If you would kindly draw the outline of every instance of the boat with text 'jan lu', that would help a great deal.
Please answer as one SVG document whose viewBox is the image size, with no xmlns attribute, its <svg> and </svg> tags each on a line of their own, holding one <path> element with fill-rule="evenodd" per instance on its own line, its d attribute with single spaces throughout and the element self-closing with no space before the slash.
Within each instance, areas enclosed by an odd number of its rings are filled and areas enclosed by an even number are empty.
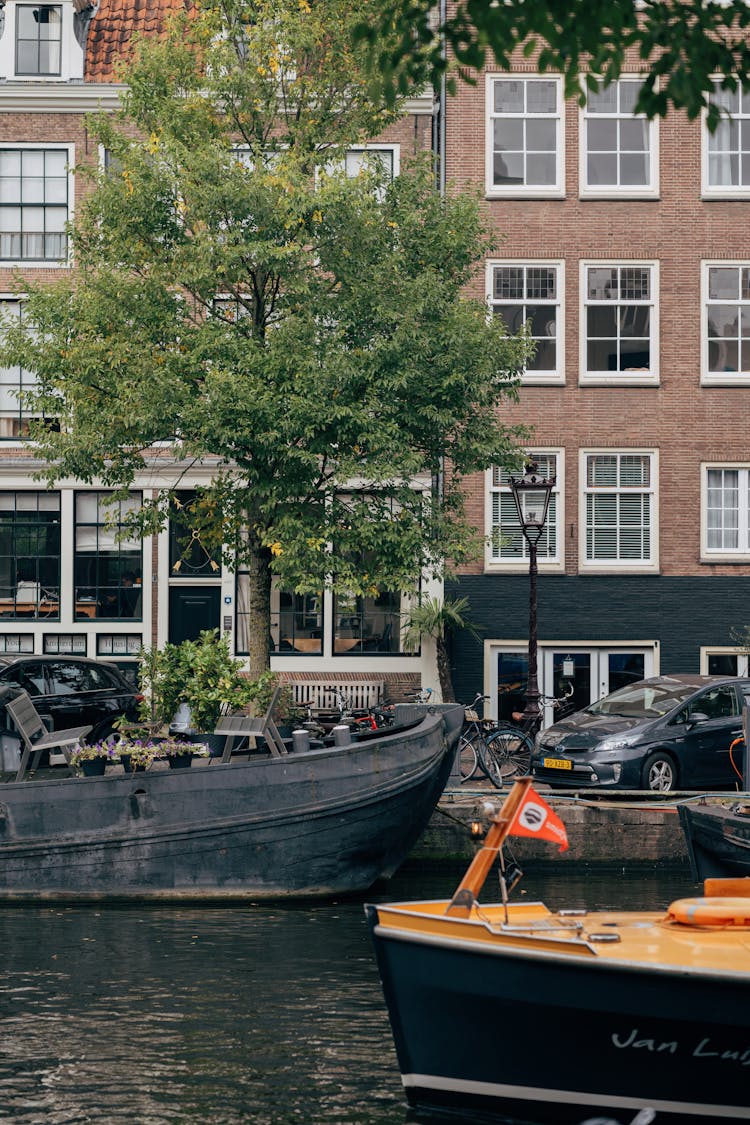
<svg viewBox="0 0 750 1125">
<path fill-rule="evenodd" d="M 366 906 L 407 1099 L 418 1110 L 471 1122 L 508 1120 L 571 1125 L 593 1117 L 629 1125 L 637 1118 L 661 1123 L 750 1121 L 750 879 L 708 880 L 702 897 L 676 900 L 664 912 L 551 910 L 540 902 L 508 901 L 514 878 L 503 860 L 502 845 L 508 835 L 524 835 L 568 844 L 563 823 L 524 777 L 517 782 L 492 820 L 483 843 L 452 899 Z M 480 904 L 480 889 L 496 859 L 500 859 L 500 902 Z"/>
<path fill-rule="evenodd" d="M 430 818 L 447 779 L 464 716 L 460 707 L 441 710 L 425 705 L 408 722 L 355 736 L 343 728 L 318 745 L 270 739 L 270 726 L 260 747 L 235 755 L 227 744 L 222 758 L 207 759 L 186 769 L 170 769 L 165 761 L 142 772 L 125 773 L 120 765 L 97 777 L 56 776 L 52 769 L 0 783 L 0 900 L 171 900 L 332 896 L 364 891 L 379 879 L 390 877 L 405 859 Z M 255 721 L 238 717 L 227 737 L 243 739 Z"/>
</svg>

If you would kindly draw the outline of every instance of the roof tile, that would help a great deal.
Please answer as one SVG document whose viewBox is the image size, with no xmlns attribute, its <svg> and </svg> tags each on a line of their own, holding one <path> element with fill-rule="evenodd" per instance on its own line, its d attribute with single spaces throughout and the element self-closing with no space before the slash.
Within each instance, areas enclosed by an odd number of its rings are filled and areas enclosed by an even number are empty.
<svg viewBox="0 0 750 1125">
<path fill-rule="evenodd" d="M 91 22 L 87 38 L 85 72 L 86 81 L 100 83 L 115 81 L 115 65 L 119 59 L 126 58 L 131 53 L 134 34 L 157 35 L 163 34 L 169 17 L 191 6 L 190 0 L 100 0 L 99 6 Z"/>
</svg>

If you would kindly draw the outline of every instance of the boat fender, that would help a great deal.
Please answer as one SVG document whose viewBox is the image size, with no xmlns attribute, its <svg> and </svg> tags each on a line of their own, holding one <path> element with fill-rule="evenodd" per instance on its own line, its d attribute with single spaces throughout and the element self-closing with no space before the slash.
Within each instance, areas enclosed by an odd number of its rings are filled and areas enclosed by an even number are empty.
<svg viewBox="0 0 750 1125">
<path fill-rule="evenodd" d="M 688 898 L 675 901 L 668 908 L 666 917 L 668 921 L 697 926 L 733 926 L 750 927 L 750 898 L 715 896 L 714 897 Z"/>
</svg>

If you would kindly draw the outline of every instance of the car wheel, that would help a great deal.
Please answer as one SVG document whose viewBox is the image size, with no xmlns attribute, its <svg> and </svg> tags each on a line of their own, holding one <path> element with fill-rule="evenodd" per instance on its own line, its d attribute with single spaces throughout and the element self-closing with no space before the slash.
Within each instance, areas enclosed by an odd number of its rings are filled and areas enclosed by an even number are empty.
<svg viewBox="0 0 750 1125">
<path fill-rule="evenodd" d="M 643 765 L 641 776 L 642 788 L 651 791 L 667 792 L 675 789 L 677 782 L 677 770 L 674 760 L 667 754 L 663 752 L 654 752 L 647 757 Z"/>
</svg>

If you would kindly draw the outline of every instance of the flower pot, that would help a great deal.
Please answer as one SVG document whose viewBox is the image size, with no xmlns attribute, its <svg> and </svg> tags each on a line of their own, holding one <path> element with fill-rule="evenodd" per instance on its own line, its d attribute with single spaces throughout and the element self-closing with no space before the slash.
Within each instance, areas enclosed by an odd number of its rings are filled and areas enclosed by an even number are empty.
<svg viewBox="0 0 750 1125">
<path fill-rule="evenodd" d="M 195 732 L 185 735 L 185 738 L 192 742 L 201 744 L 207 747 L 211 757 L 221 756 L 223 752 L 226 740 L 226 736 L 222 735 L 216 735 L 212 732 L 199 733 Z"/>
<path fill-rule="evenodd" d="M 105 772 L 107 761 L 103 756 L 97 758 L 84 760 L 80 763 L 83 775 L 88 777 L 97 776 L 103 776 Z"/>
<path fill-rule="evenodd" d="M 185 754 L 171 755 L 168 758 L 169 768 L 173 769 L 184 768 L 189 768 L 192 763 L 192 759 L 193 755 L 189 753 L 183 753 Z"/>
</svg>

